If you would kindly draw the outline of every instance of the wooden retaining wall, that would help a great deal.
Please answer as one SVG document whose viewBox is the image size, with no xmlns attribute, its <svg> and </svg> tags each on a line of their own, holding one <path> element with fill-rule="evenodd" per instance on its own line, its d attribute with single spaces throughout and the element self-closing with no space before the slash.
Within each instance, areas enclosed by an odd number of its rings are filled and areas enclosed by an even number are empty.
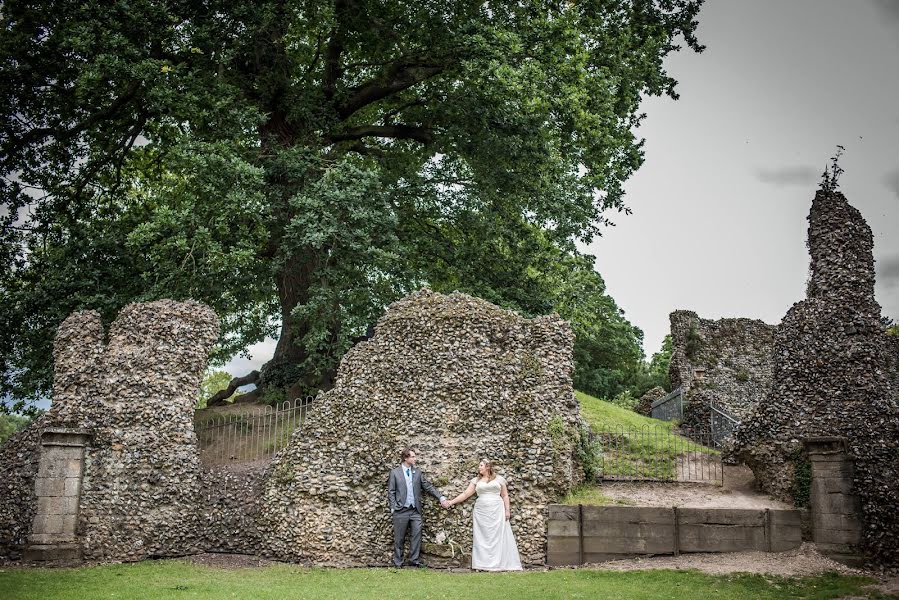
<svg viewBox="0 0 899 600">
<path fill-rule="evenodd" d="M 574 565 L 618 559 L 633 555 L 676 554 L 683 552 L 717 552 L 760 551 L 777 552 L 797 548 L 801 542 L 800 515 L 798 510 L 752 509 L 719 509 L 607 506 L 585 506 L 549 505 L 548 512 L 547 564 L 551 566 Z"/>
</svg>

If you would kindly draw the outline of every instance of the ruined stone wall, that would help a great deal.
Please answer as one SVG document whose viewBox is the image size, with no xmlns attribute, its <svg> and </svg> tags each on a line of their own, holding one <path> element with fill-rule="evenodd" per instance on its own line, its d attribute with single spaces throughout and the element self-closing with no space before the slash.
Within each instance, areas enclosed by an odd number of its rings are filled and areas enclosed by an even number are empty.
<svg viewBox="0 0 899 600">
<path fill-rule="evenodd" d="M 399 451 L 407 444 L 417 449 L 421 469 L 449 499 L 465 489 L 482 457 L 492 459 L 509 484 L 513 528 L 524 563 L 541 564 L 545 561 L 546 507 L 583 479 L 582 471 L 574 456 L 575 437 L 581 422 L 572 387 L 573 335 L 569 325 L 556 316 L 528 320 L 478 299 L 457 293 L 447 296 L 424 290 L 391 305 L 378 323 L 373 337 L 350 350 L 340 365 L 334 389 L 320 396 L 312 406 L 301 433 L 295 434 L 289 446 L 274 459 L 262 506 L 268 553 L 292 560 L 312 559 L 321 564 L 388 564 L 392 547 L 392 524 L 385 495 L 388 471 L 400 463 Z M 464 564 L 470 561 L 472 501 L 446 512 L 429 496 L 425 498 L 424 547 L 427 562 Z"/>
<path fill-rule="evenodd" d="M 45 416 L 3 447 L 3 454 L 21 454 L 21 459 L 12 468 L 16 490 L 4 490 L 2 499 L 18 507 L 1 513 L 6 521 L 0 538 L 18 544 L 30 532 L 34 494 L 34 466 L 40 454 L 40 431 L 49 426 L 87 430 L 93 435 L 84 457 L 77 531 L 85 558 L 96 560 L 136 560 L 147 557 L 185 554 L 198 551 L 199 459 L 192 420 L 196 394 L 209 352 L 218 335 L 218 321 L 212 309 L 193 301 L 181 303 L 164 300 L 125 306 L 110 328 L 108 344 L 99 314 L 92 311 L 75 313 L 60 325 L 55 339 L 53 401 Z"/>
<path fill-rule="evenodd" d="M 34 482 L 38 471 L 40 442 L 40 435 L 46 421 L 46 414 L 36 419 L 26 428 L 13 434 L 0 449 L 0 560 L 19 560 L 23 555 L 26 548 L 36 507 L 36 499 Z"/>
<path fill-rule="evenodd" d="M 244 554 L 267 554 L 265 540 L 267 533 L 260 522 L 262 500 L 269 461 L 262 460 L 254 463 L 230 465 L 226 467 L 203 468 L 200 475 L 201 491 L 198 506 L 199 545 L 205 552 L 214 552 Z"/>
<path fill-rule="evenodd" d="M 652 403 L 664 397 L 668 394 L 665 389 L 660 386 L 656 386 L 642 395 L 639 399 L 633 410 L 639 414 L 646 416 L 651 416 L 652 408 Z"/>
<path fill-rule="evenodd" d="M 752 468 L 763 490 L 785 499 L 793 495 L 796 466 L 802 462 L 801 443 L 807 437 L 834 436 L 846 438 L 850 455 L 855 459 L 854 491 L 860 496 L 865 524 L 864 548 L 873 559 L 896 563 L 899 544 L 899 483 L 899 413 L 890 379 L 889 341 L 880 324 L 880 308 L 874 299 L 873 239 L 871 231 L 858 211 L 849 205 L 842 193 L 817 192 L 809 217 L 808 244 L 811 256 L 811 275 L 806 299 L 790 308 L 776 334 L 774 380 L 771 393 L 734 434 L 737 456 Z"/>
<path fill-rule="evenodd" d="M 743 419 L 770 392 L 772 378 L 774 334 L 778 327 L 758 320 L 731 318 L 716 320 L 701 319 L 695 312 L 682 310 L 671 313 L 672 359 L 669 368 L 669 375 L 673 388 L 680 386 L 684 389 L 685 408 L 684 425 L 704 431 L 709 429 L 709 403 L 713 400 L 737 419 Z"/>
</svg>

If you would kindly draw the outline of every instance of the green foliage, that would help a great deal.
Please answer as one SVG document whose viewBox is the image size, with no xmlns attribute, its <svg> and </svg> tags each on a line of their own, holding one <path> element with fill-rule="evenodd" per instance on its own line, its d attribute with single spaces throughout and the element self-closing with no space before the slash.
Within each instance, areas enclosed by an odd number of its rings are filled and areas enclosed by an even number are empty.
<svg viewBox="0 0 899 600">
<path fill-rule="evenodd" d="M 811 483 L 811 463 L 808 457 L 804 452 L 801 451 L 796 453 L 793 460 L 794 470 L 793 486 L 791 492 L 793 499 L 794 505 L 798 507 L 810 507 Z"/>
<path fill-rule="evenodd" d="M 0 446 L 2 446 L 11 435 L 25 428 L 31 422 L 31 418 L 23 416 L 11 414 L 4 414 L 0 413 Z"/>
<path fill-rule="evenodd" d="M 619 407 L 631 410 L 635 407 L 638 402 L 638 399 L 632 396 L 629 391 L 625 391 L 618 394 L 609 400 L 610 403 Z"/>
<path fill-rule="evenodd" d="M 685 347 L 685 353 L 688 358 L 695 359 L 699 354 L 703 346 L 702 339 L 697 327 L 691 324 L 691 327 L 687 333 Z"/>
<path fill-rule="evenodd" d="M 206 374 L 201 382 L 197 400 L 196 408 L 205 408 L 207 399 L 222 390 L 226 389 L 233 378 L 231 374 L 223 370 L 207 370 Z M 225 400 L 231 402 L 238 393 L 235 389 L 235 393 Z"/>
<path fill-rule="evenodd" d="M 589 427 L 583 427 L 578 430 L 577 441 L 575 448 L 578 460 L 583 469 L 586 482 L 594 482 L 601 473 L 601 447 L 598 442 L 594 440 Z"/>
<path fill-rule="evenodd" d="M 884 330 L 887 335 L 895 336 L 899 336 L 899 323 L 896 323 L 892 318 L 885 316 L 881 316 L 881 325 L 883 326 Z"/>
<path fill-rule="evenodd" d="M 749 371 L 744 368 L 737 370 L 735 375 L 735 379 L 739 382 L 744 383 L 749 381 L 750 377 Z"/>
<path fill-rule="evenodd" d="M 822 174 L 822 179 L 819 186 L 821 190 L 830 193 L 835 192 L 839 187 L 838 181 L 844 170 L 839 166 L 838 162 L 845 149 L 843 145 L 837 145 L 835 155 L 831 157 L 831 165 L 825 168 Z"/>
<path fill-rule="evenodd" d="M 308 391 L 325 384 L 346 349 L 387 303 L 424 284 L 470 292 L 532 315 L 558 311 L 576 327 L 578 380 L 585 389 L 611 396 L 625 388 L 638 361 L 640 333 L 622 317 L 587 260 L 572 251 L 574 240 L 590 241 L 614 210 L 626 211 L 622 184 L 642 163 L 642 141 L 634 137 L 643 96 L 677 94 L 663 62 L 682 40 L 695 51 L 699 0 L 615 1 L 595 5 L 549 2 L 442 3 L 412 1 L 201 3 L 88 3 L 70 0 L 5 1 L 0 64 L 0 281 L 0 393 L 23 401 L 48 395 L 53 338 L 59 322 L 76 309 L 97 309 L 108 322 L 128 301 L 195 298 L 212 305 L 222 320 L 224 334 L 213 358 L 217 364 L 282 327 L 277 358 L 300 368 L 293 374 Z"/>
<path fill-rule="evenodd" d="M 564 450 L 567 437 L 567 432 L 565 424 L 561 416 L 559 415 L 554 415 L 547 424 L 547 429 L 553 444 L 554 451 L 559 452 Z"/>
<path fill-rule="evenodd" d="M 260 402 L 271 406 L 277 406 L 285 402 L 287 398 L 286 390 L 282 387 L 277 387 L 271 386 L 265 388 L 260 399 Z"/>
<path fill-rule="evenodd" d="M 659 386 L 663 387 L 666 391 L 671 391 L 671 385 L 669 375 L 669 367 L 673 351 L 671 334 L 667 334 L 664 339 L 660 351 L 653 354 L 649 366 L 649 371 L 653 384 L 651 387 Z M 638 397 L 643 395 L 641 392 Z"/>
</svg>

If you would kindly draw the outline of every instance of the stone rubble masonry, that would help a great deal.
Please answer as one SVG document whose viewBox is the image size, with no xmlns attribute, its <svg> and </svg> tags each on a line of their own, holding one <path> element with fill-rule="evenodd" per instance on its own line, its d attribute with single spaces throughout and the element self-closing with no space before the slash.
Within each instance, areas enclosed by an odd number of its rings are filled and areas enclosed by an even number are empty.
<svg viewBox="0 0 899 600">
<path fill-rule="evenodd" d="M 710 402 L 714 401 L 738 420 L 748 416 L 754 408 L 770 391 L 772 379 L 774 334 L 778 326 L 744 318 L 728 318 L 717 320 L 702 319 L 693 311 L 679 310 L 671 313 L 672 357 L 668 371 L 672 388 L 682 387 L 684 394 L 684 425 L 700 431 L 710 431 Z"/>
<path fill-rule="evenodd" d="M 651 416 L 652 408 L 652 403 L 664 397 L 668 394 L 665 389 L 660 386 L 656 386 L 643 394 L 638 401 L 634 409 L 635 412 L 645 416 Z"/>
<path fill-rule="evenodd" d="M 201 490 L 198 525 L 200 533 L 200 544 L 204 551 L 210 552 L 273 556 L 266 549 L 265 538 L 267 534 L 260 521 L 261 507 L 269 460 L 261 460 L 256 462 L 203 468 L 201 472 Z"/>
<path fill-rule="evenodd" d="M 301 430 L 273 460 L 259 520 L 265 533 L 266 553 L 290 560 L 342 565 L 387 565 L 392 549 L 392 523 L 387 503 L 386 484 L 389 470 L 400 463 L 400 450 L 408 444 L 417 450 L 419 467 L 449 499 L 466 489 L 481 459 L 490 458 L 509 483 L 512 526 L 524 564 L 545 563 L 546 507 L 583 480 L 583 471 L 576 458 L 575 443 L 582 424 L 572 386 L 573 334 L 568 324 L 556 315 L 529 320 L 459 292 L 446 296 L 424 289 L 391 305 L 378 323 L 373 337 L 351 349 L 341 362 L 334 388 L 316 398 Z M 447 512 L 426 494 L 424 512 L 424 560 L 432 564 L 466 564 L 470 561 L 472 500 Z"/>
<path fill-rule="evenodd" d="M 37 507 L 35 484 L 40 461 L 41 433 L 47 423 L 47 414 L 45 413 L 33 421 L 30 426 L 21 431 L 14 433 L 0 449 L 0 560 L 17 560 L 22 559 L 29 540 Z"/>
<path fill-rule="evenodd" d="M 44 514 L 34 491 L 40 458 L 40 434 L 47 428 L 65 428 L 89 431 L 93 439 L 85 449 L 76 534 L 86 560 L 130 560 L 199 552 L 198 505 L 200 494 L 200 467 L 192 418 L 196 392 L 211 348 L 218 336 L 218 319 L 210 308 L 195 301 L 179 302 L 162 300 L 125 306 L 111 326 L 107 344 L 100 315 L 92 310 L 73 314 L 59 326 L 54 347 L 55 368 L 52 407 L 28 429 L 12 437 L 2 450 L 4 482 L 0 488 L 0 557 L 20 558 L 36 513 Z"/>
<path fill-rule="evenodd" d="M 107 345 L 98 313 L 74 313 L 59 327 L 54 354 L 56 365 L 52 408 L 0 449 L 0 560 L 18 560 L 28 548 L 32 558 L 73 558 L 78 550 L 87 561 L 128 561 L 209 551 L 246 553 L 315 564 L 387 564 L 392 545 L 391 521 L 386 503 L 386 472 L 399 462 L 399 451 L 409 443 L 417 448 L 424 471 L 450 498 L 466 487 L 482 457 L 490 457 L 509 482 L 513 526 L 525 564 L 545 562 L 546 507 L 584 479 L 576 448 L 583 425 L 572 389 L 573 332 L 557 315 L 529 320 L 464 294 L 440 295 L 424 289 L 392 305 L 379 322 L 373 338 L 354 347 L 342 360 L 334 390 L 320 395 L 288 446 L 271 461 L 211 468 L 201 467 L 192 420 L 195 394 L 219 325 L 212 310 L 196 302 L 161 301 L 127 306 L 112 325 Z M 427 498 L 423 548 L 433 564 L 462 564 L 470 560 L 472 503 L 447 513 Z M 57 473 L 41 462 L 50 455 L 40 438 L 57 431 L 90 435 L 79 457 Z"/>
<path fill-rule="evenodd" d="M 889 340 L 880 322 L 880 308 L 874 298 L 873 236 L 862 216 L 840 193 L 817 192 L 809 216 L 808 245 L 811 257 L 811 270 L 806 299 L 793 305 L 785 316 L 775 336 L 773 384 L 770 393 L 741 424 L 734 435 L 734 455 L 752 468 L 762 489 L 779 498 L 792 498 L 796 482 L 796 467 L 804 462 L 802 441 L 808 437 L 837 436 L 845 439 L 854 464 L 853 486 L 860 499 L 864 528 L 862 547 L 869 559 L 888 564 L 899 562 L 899 442 L 899 409 L 891 378 L 895 378 Z"/>
</svg>

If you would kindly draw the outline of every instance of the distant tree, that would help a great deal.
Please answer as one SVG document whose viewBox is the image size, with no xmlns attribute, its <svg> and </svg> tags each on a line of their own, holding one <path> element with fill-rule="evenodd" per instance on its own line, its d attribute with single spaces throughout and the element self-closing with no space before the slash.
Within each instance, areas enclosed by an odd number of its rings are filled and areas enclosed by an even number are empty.
<svg viewBox="0 0 899 600">
<path fill-rule="evenodd" d="M 669 368 L 673 351 L 671 334 L 667 334 L 663 340 L 662 346 L 659 352 L 654 353 L 650 361 L 649 371 L 657 385 L 661 386 L 667 391 L 671 391 L 671 385 L 669 375 Z"/>
<path fill-rule="evenodd" d="M 0 445 L 4 444 L 9 437 L 16 432 L 21 430 L 28 425 L 31 421 L 29 417 L 11 414 L 6 414 L 0 413 Z"/>
<path fill-rule="evenodd" d="M 207 399 L 214 397 L 219 392 L 228 388 L 230 383 L 233 378 L 231 374 L 223 370 L 209 370 L 201 381 L 196 408 L 206 408 Z M 234 391 L 227 398 L 223 398 L 221 403 L 232 401 L 238 392 Z"/>
</svg>

